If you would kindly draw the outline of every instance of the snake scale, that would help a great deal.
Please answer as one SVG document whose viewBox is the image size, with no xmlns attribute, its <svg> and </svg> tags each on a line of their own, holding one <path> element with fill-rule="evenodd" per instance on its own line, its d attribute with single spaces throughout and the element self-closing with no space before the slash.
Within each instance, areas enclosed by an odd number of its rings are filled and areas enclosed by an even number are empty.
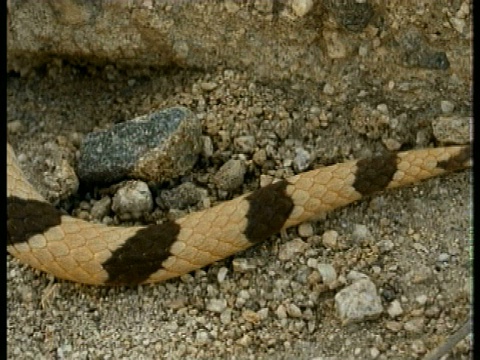
<svg viewBox="0 0 480 360">
<path fill-rule="evenodd" d="M 10 253 L 24 263 L 60 278 L 87 284 L 106 285 L 138 284 L 156 282 L 179 276 L 217 261 L 265 240 L 270 236 L 282 230 L 319 217 L 330 211 L 382 190 L 411 184 L 438 175 L 467 168 L 472 165 L 470 145 L 432 148 L 388 154 L 361 160 L 348 161 L 302 173 L 285 180 L 281 180 L 252 192 L 204 210 L 190 214 L 177 220 L 147 226 L 117 227 L 88 222 L 68 216 L 45 201 L 26 179 L 18 164 L 12 147 L 7 143 L 7 248 Z"/>
</svg>

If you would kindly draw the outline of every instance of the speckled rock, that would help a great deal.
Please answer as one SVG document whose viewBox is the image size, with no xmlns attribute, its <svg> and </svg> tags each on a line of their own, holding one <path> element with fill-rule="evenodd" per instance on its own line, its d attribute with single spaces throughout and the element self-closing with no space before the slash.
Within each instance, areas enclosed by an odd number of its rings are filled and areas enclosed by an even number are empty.
<svg viewBox="0 0 480 360">
<path fill-rule="evenodd" d="M 109 196 L 106 196 L 101 199 L 95 202 L 93 205 L 91 209 L 91 215 L 93 219 L 100 220 L 102 219 L 109 214 L 111 208 L 112 200 Z"/>
<path fill-rule="evenodd" d="M 131 121 L 114 125 L 111 129 L 88 134 L 81 145 L 77 171 L 79 178 L 85 182 L 96 183 L 114 182 L 126 178 L 136 178 L 148 181 L 160 182 L 183 175 L 193 167 L 202 148 L 201 125 L 196 116 L 190 111 L 183 107 L 175 107 L 135 118 Z"/>
<path fill-rule="evenodd" d="M 317 265 L 317 269 L 322 278 L 323 283 L 327 284 L 328 285 L 333 283 L 337 278 L 337 274 L 335 269 L 331 264 L 321 263 Z"/>
<path fill-rule="evenodd" d="M 344 325 L 364 321 L 364 320 L 377 318 L 383 311 L 383 307 L 375 285 L 370 279 L 359 279 L 351 285 L 338 292 L 335 296 L 335 303 L 338 314 Z"/>
<path fill-rule="evenodd" d="M 292 240 L 280 246 L 280 247 L 278 256 L 281 261 L 291 260 L 296 254 L 303 253 L 309 246 L 308 244 L 299 238 L 296 238 Z"/>
<path fill-rule="evenodd" d="M 423 35 L 415 28 L 410 28 L 404 32 L 400 32 L 399 35 L 398 40 L 403 52 L 403 65 L 409 67 L 414 67 L 438 70 L 445 70 L 449 68 L 450 64 L 445 51 L 438 51 L 430 46 Z"/>
<path fill-rule="evenodd" d="M 231 159 L 224 164 L 218 171 L 215 175 L 213 180 L 219 189 L 226 191 L 232 191 L 238 188 L 242 185 L 244 181 L 244 177 L 246 170 L 244 162 L 240 160 Z"/>
<path fill-rule="evenodd" d="M 437 140 L 445 143 L 452 144 L 464 144 L 469 143 L 472 137 L 471 129 L 470 124 L 473 123 L 473 118 L 469 117 L 453 116 L 440 116 L 432 121 L 433 134 Z"/>
<path fill-rule="evenodd" d="M 188 207 L 196 204 L 201 201 L 204 196 L 206 196 L 205 191 L 201 189 L 196 186 L 191 182 L 186 182 L 171 190 L 166 189 L 161 191 L 159 195 L 156 199 L 156 203 L 161 207 L 167 209 L 184 209 Z"/>
<path fill-rule="evenodd" d="M 117 191 L 112 201 L 112 209 L 120 219 L 125 220 L 133 219 L 134 220 L 142 218 L 147 213 L 151 211 L 153 207 L 153 202 L 152 195 L 146 183 L 139 181 L 129 181 Z"/>
</svg>

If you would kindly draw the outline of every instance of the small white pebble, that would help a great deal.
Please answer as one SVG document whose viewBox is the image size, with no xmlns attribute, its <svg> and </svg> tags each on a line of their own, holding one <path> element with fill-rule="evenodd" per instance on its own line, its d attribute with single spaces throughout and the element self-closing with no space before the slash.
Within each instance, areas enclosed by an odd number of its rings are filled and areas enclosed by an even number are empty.
<svg viewBox="0 0 480 360">
<path fill-rule="evenodd" d="M 217 281 L 220 283 L 224 282 L 225 279 L 228 272 L 228 268 L 224 267 L 221 267 L 218 272 L 217 277 Z"/>
<path fill-rule="evenodd" d="M 377 108 L 377 110 L 383 114 L 388 115 L 389 109 L 388 111 L 388 106 L 386 104 L 382 103 L 383 104 L 378 104 L 376 108 Z"/>
<path fill-rule="evenodd" d="M 313 235 L 314 231 L 312 224 L 310 222 L 307 222 L 300 224 L 298 228 L 298 234 L 302 237 L 307 238 Z"/>
<path fill-rule="evenodd" d="M 453 103 L 450 101 L 446 100 L 442 100 L 440 106 L 441 104 L 441 109 L 444 114 L 448 114 L 452 113 L 455 107 L 454 103 Z"/>
<path fill-rule="evenodd" d="M 286 309 L 284 305 L 279 305 L 276 310 L 275 312 L 277 316 L 279 319 L 283 319 L 287 318 L 287 313 Z"/>
<path fill-rule="evenodd" d="M 323 245 L 327 248 L 334 249 L 337 247 L 337 243 L 338 237 L 339 235 L 337 231 L 333 230 L 326 230 L 322 236 L 322 241 Z"/>
<path fill-rule="evenodd" d="M 448 262 L 450 258 L 450 255 L 447 253 L 441 253 L 440 255 L 439 253 L 438 260 L 436 261 L 441 262 Z"/>
<path fill-rule="evenodd" d="M 313 0 L 292 0 L 291 6 L 293 11 L 298 17 L 302 17 L 304 16 L 312 9 L 313 5 Z"/>
<path fill-rule="evenodd" d="M 395 318 L 403 314 L 403 310 L 399 301 L 397 300 L 393 300 L 395 301 L 392 301 L 387 310 L 388 313 L 391 318 Z"/>
<path fill-rule="evenodd" d="M 323 92 L 328 95 L 333 95 L 335 93 L 335 89 L 331 84 L 327 83 L 324 85 Z"/>
<path fill-rule="evenodd" d="M 380 354 L 379 348 L 378 350 L 376 347 L 374 347 L 370 349 L 370 355 L 372 359 L 376 359 Z"/>
<path fill-rule="evenodd" d="M 302 313 L 299 307 L 296 305 L 292 303 L 290 303 L 287 308 L 287 312 L 290 317 L 294 318 L 298 318 L 302 316 Z"/>
<path fill-rule="evenodd" d="M 425 305 L 428 299 L 427 295 L 423 294 L 418 296 L 415 299 L 417 303 L 421 305 Z"/>
<path fill-rule="evenodd" d="M 331 264 L 327 264 L 323 263 L 322 264 L 318 264 L 317 269 L 320 274 L 322 278 L 323 283 L 328 284 L 326 285 L 333 283 L 337 278 L 337 274 L 334 268 Z"/>
</svg>

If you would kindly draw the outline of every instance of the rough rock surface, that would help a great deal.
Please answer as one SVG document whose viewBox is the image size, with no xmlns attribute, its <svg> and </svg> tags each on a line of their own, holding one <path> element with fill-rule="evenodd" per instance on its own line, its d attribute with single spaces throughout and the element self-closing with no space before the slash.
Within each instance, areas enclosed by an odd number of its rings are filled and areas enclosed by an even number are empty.
<svg viewBox="0 0 480 360">
<path fill-rule="evenodd" d="M 184 107 L 172 107 L 117 124 L 110 129 L 87 134 L 81 145 L 77 168 L 77 173 L 80 179 L 89 183 L 109 183 L 121 180 L 126 177 L 158 182 L 165 182 L 191 171 L 202 149 L 201 124 L 193 113 Z"/>
</svg>

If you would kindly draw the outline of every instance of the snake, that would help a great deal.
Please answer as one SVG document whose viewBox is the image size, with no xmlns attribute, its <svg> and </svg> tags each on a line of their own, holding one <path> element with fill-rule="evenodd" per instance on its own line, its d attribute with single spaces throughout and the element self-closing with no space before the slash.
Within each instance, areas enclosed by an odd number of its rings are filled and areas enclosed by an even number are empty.
<svg viewBox="0 0 480 360">
<path fill-rule="evenodd" d="M 7 142 L 7 251 L 21 262 L 61 279 L 92 285 L 130 285 L 159 282 L 180 276 L 218 261 L 266 240 L 274 234 L 307 221 L 318 220 L 333 210 L 342 207 L 383 190 L 405 186 L 439 175 L 472 167 L 471 145 L 460 145 L 409 150 L 401 152 L 391 152 L 358 160 L 352 160 L 300 173 L 289 178 L 273 182 L 254 191 L 197 212 L 193 212 L 176 220 L 167 220 L 161 223 L 142 226 L 111 226 L 75 218 L 58 209 L 46 201 L 26 178 L 16 158 L 13 148 Z"/>
</svg>

